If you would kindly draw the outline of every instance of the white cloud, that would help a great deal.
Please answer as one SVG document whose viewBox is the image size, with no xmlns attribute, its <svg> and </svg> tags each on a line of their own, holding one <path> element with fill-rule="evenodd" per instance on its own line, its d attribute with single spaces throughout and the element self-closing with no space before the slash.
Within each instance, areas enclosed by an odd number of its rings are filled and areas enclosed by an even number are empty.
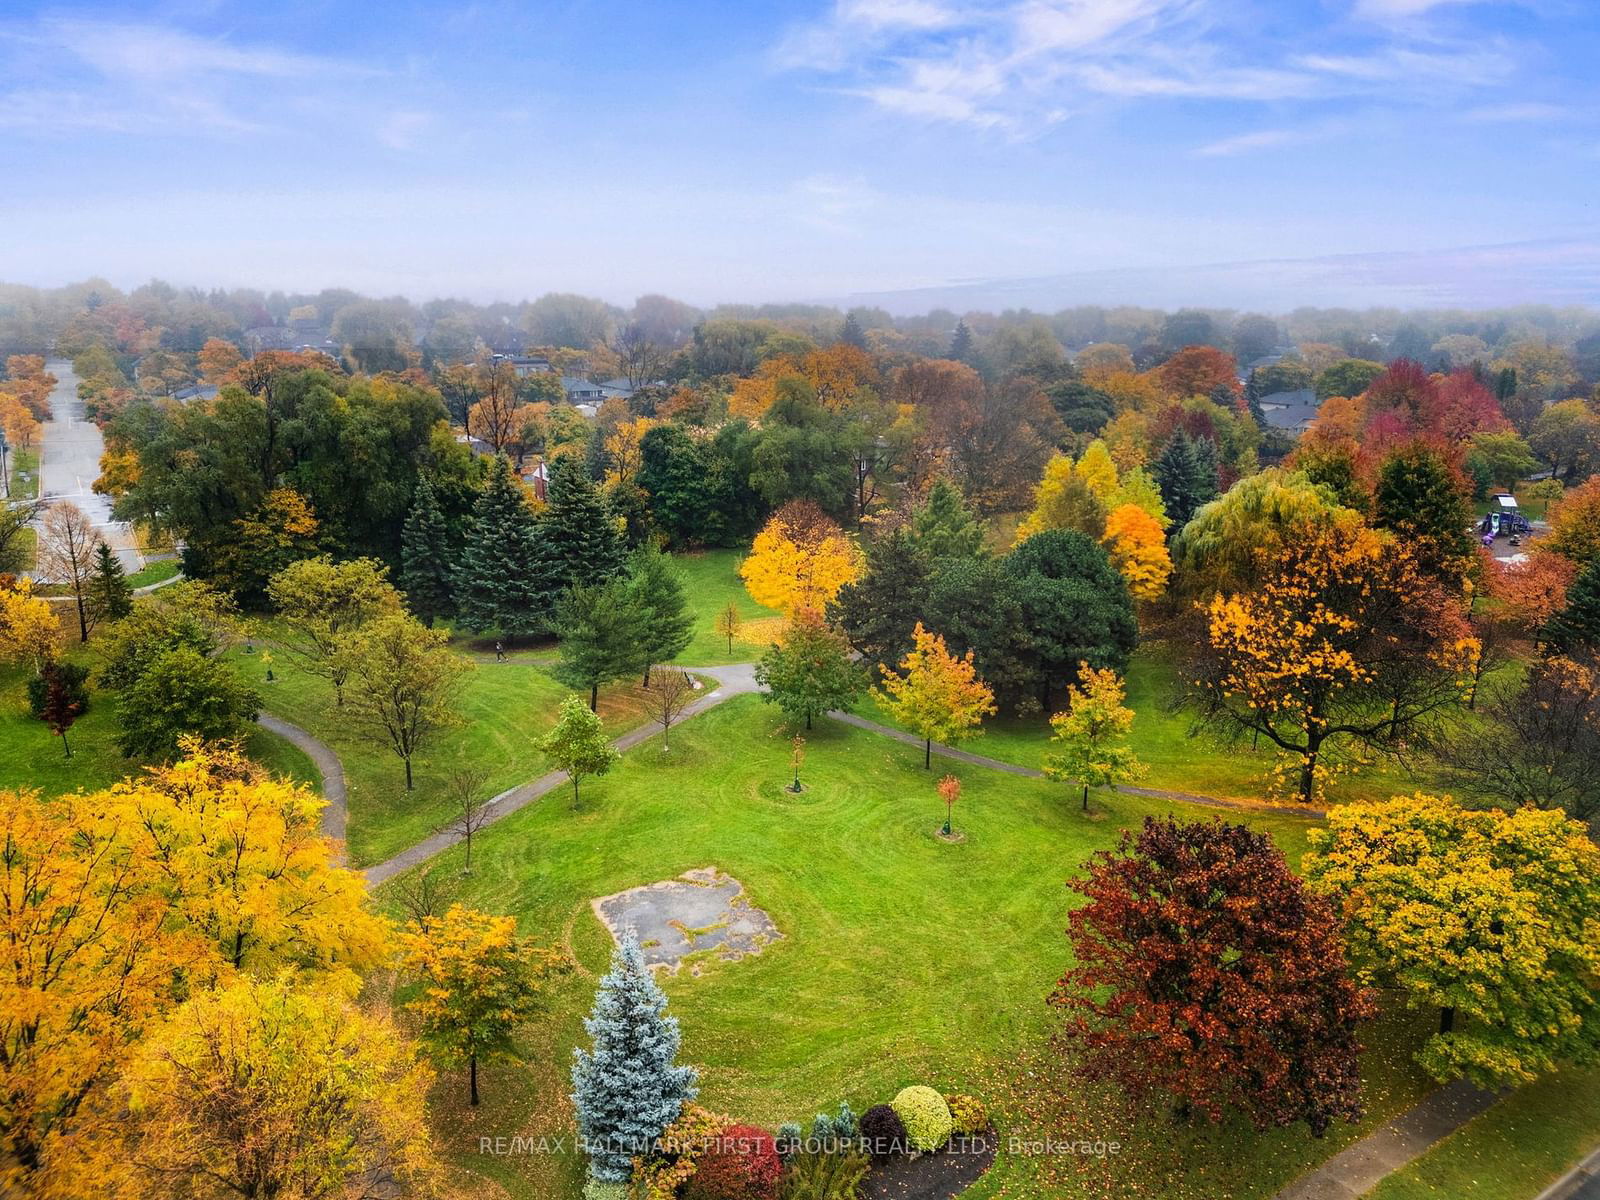
<svg viewBox="0 0 1600 1200">
<path fill-rule="evenodd" d="M 1270 129 L 1236 135 L 1218 140 L 1196 148 L 1191 154 L 1196 157 L 1228 157 L 1290 144 L 1304 139 L 1304 135 L 1292 130 Z"/>
<path fill-rule="evenodd" d="M 1563 120 L 1573 115 L 1572 110 L 1559 105 L 1539 102 L 1512 102 L 1504 104 L 1489 105 L 1470 110 L 1464 115 L 1470 120 L 1484 122 L 1543 122 Z"/>
</svg>

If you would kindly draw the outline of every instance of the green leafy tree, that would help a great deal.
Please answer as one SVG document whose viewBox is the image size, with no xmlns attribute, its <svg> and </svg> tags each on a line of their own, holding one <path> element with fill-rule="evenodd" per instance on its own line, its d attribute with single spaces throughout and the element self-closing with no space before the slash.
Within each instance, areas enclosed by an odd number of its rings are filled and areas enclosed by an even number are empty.
<svg viewBox="0 0 1600 1200">
<path fill-rule="evenodd" d="M 599 687 L 638 672 L 647 660 L 648 612 L 623 580 L 613 580 L 605 584 L 572 588 L 557 604 L 556 627 L 560 640 L 559 658 L 552 673 L 567 686 L 588 690 L 591 711 L 597 708 Z"/>
<path fill-rule="evenodd" d="M 1446 797 L 1420 795 L 1339 805 L 1328 813 L 1326 828 L 1312 830 L 1305 866 L 1309 886 L 1333 899 L 1345 919 L 1353 958 L 1364 979 L 1398 988 L 1411 1006 L 1439 1010 L 1439 1028 L 1418 1053 L 1419 1063 L 1438 1080 L 1462 1076 L 1489 1088 L 1525 1083 L 1568 1064 L 1591 1065 L 1600 1060 L 1600 994 L 1593 985 L 1600 963 L 1600 853 L 1583 826 L 1563 813 L 1532 808 L 1469 810 Z"/>
<path fill-rule="evenodd" d="M 538 523 L 542 560 L 555 588 L 584 587 L 603 583 L 623 573 L 627 552 L 618 522 L 597 487 L 576 459 L 568 457 L 557 460 L 547 490 L 547 506 Z"/>
<path fill-rule="evenodd" d="M 641 546 L 631 555 L 628 563 L 627 592 L 643 614 L 644 630 L 641 648 L 645 659 L 643 684 L 649 688 L 651 666 L 672 661 L 688 646 L 693 636 L 694 614 L 690 611 L 682 578 L 670 558 L 652 545 Z"/>
<path fill-rule="evenodd" d="M 307 671 L 328 680 L 333 686 L 336 706 L 344 703 L 344 686 L 354 660 L 344 647 L 347 640 L 371 621 L 401 611 L 401 596 L 387 580 L 388 568 L 370 558 L 335 562 L 329 555 L 295 561 L 272 577 L 266 589 L 287 635 L 283 644 L 300 659 Z"/>
<path fill-rule="evenodd" d="M 846 639 L 814 614 L 801 613 L 788 628 L 782 644 L 770 647 L 756 668 L 756 680 L 765 690 L 763 700 L 777 704 L 790 718 L 803 721 L 806 729 L 811 730 L 814 717 L 836 710 L 848 710 L 868 687 L 868 675 L 864 666 L 854 660 Z"/>
<path fill-rule="evenodd" d="M 599 717 L 580 697 L 572 696 L 563 701 L 556 725 L 537 744 L 537 748 L 547 755 L 558 768 L 568 774 L 573 785 L 574 807 L 579 803 L 579 787 L 582 777 L 605 775 L 619 757 L 605 734 Z"/>
<path fill-rule="evenodd" d="M 1354 397 L 1362 395 L 1376 378 L 1385 371 L 1381 364 L 1363 359 L 1344 359 L 1332 364 L 1317 375 L 1314 385 L 1317 398 L 1322 401 L 1334 396 Z"/>
<path fill-rule="evenodd" d="M 471 663 L 449 650 L 445 632 L 429 629 L 402 612 L 393 611 L 376 618 L 343 640 L 339 651 L 348 666 L 353 715 L 375 733 L 381 734 L 404 764 L 407 792 L 413 790 L 413 759 L 436 732 L 460 722 L 454 704 L 463 675 L 471 668 Z"/>
<path fill-rule="evenodd" d="M 436 620 L 455 615 L 455 551 L 448 524 L 431 482 L 424 475 L 419 480 L 413 505 L 406 518 L 402 536 L 401 561 L 401 582 L 409 607 L 427 626 L 432 627 Z"/>
<path fill-rule="evenodd" d="M 1510 490 L 1519 481 L 1538 470 L 1540 464 L 1525 440 L 1514 431 L 1474 433 L 1468 459 L 1475 458 L 1482 462 L 1493 485 Z"/>
<path fill-rule="evenodd" d="M 133 592 L 119 559 L 103 539 L 96 550 L 87 590 L 87 604 L 95 625 L 102 625 L 118 620 L 128 615 L 132 608 Z"/>
<path fill-rule="evenodd" d="M 984 527 L 977 517 L 967 506 L 958 485 L 947 479 L 941 478 L 934 481 L 923 504 L 915 511 L 912 524 L 918 549 L 928 558 L 969 557 L 980 554 L 983 550 Z"/>
<path fill-rule="evenodd" d="M 178 753 L 180 737 L 192 734 L 210 742 L 239 736 L 260 708 L 260 695 L 240 681 L 226 664 L 203 656 L 187 645 L 157 653 L 134 682 L 119 695 L 118 712 L 120 731 L 117 742 L 124 756 L 146 760 L 165 760 Z"/>
<path fill-rule="evenodd" d="M 497 630 L 513 636 L 540 633 L 548 627 L 553 597 L 541 556 L 541 540 L 527 496 L 513 476 L 507 459 L 498 455 L 474 507 L 471 531 L 456 576 L 458 608 L 464 626 L 479 633 Z"/>
<path fill-rule="evenodd" d="M 1105 787 L 1140 777 L 1145 770 L 1127 741 L 1136 714 L 1124 705 L 1125 685 L 1113 670 L 1093 668 L 1082 662 L 1079 671 L 1080 682 L 1068 689 L 1068 708 L 1050 718 L 1053 731 L 1050 750 L 1045 757 L 1044 772 L 1050 779 L 1078 782 L 1082 788 L 1082 810 L 1087 812 L 1090 787 Z"/>
</svg>

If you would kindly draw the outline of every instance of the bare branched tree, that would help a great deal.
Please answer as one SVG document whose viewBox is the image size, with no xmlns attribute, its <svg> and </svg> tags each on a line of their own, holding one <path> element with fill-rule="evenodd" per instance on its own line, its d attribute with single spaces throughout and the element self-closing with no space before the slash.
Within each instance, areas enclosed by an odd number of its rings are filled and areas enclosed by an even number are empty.
<svg viewBox="0 0 1600 1200">
<path fill-rule="evenodd" d="M 91 615 L 87 595 L 100 535 L 82 509 L 67 501 L 59 501 L 49 506 L 39 527 L 37 559 L 39 573 L 46 581 L 64 586 L 71 590 L 76 605 L 81 640 L 86 642 L 91 623 Z"/>
<path fill-rule="evenodd" d="M 670 749 L 670 727 L 684 712 L 692 702 L 696 688 L 689 674 L 679 669 L 658 669 L 653 676 L 651 690 L 647 693 L 646 700 L 651 715 L 664 730 L 663 753 Z"/>
<path fill-rule="evenodd" d="M 489 773 L 483 768 L 469 766 L 453 769 L 448 780 L 448 790 L 452 800 L 452 818 L 444 829 L 462 839 L 465 850 L 464 876 L 471 873 L 472 840 L 475 834 L 492 819 L 493 812 L 485 792 Z"/>
<path fill-rule="evenodd" d="M 613 340 L 612 348 L 620 361 L 622 373 L 631 388 L 636 390 L 659 379 L 667 357 L 666 348 L 654 341 L 641 323 L 634 321 L 620 328 Z"/>
<path fill-rule="evenodd" d="M 411 924 L 421 927 L 427 918 L 443 916 L 454 900 L 454 888 L 442 878 L 436 869 L 430 868 L 409 873 L 394 881 L 392 890 Z"/>
</svg>

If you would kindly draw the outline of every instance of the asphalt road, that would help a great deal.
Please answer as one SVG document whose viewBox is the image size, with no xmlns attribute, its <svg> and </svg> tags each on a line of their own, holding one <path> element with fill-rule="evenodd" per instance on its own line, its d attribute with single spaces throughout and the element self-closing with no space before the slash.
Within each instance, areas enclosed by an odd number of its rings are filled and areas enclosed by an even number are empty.
<svg viewBox="0 0 1600 1200">
<path fill-rule="evenodd" d="M 59 381 L 51 396 L 51 419 L 42 425 L 40 482 L 42 499 L 71 501 L 86 513 L 130 573 L 145 563 L 129 526 L 112 518 L 110 498 L 92 492 L 92 484 L 99 474 L 99 461 L 105 446 L 99 427 L 83 417 L 83 405 L 77 394 L 78 381 L 68 360 L 53 360 L 46 367 Z"/>
</svg>

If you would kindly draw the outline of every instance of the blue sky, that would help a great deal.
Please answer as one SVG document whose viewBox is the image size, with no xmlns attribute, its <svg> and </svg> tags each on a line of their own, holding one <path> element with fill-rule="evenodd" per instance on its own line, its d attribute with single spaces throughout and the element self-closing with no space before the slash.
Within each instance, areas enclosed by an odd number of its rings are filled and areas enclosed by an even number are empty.
<svg viewBox="0 0 1600 1200">
<path fill-rule="evenodd" d="M 1408 0 L 868 0 L 745 2 L 354 3 L 338 0 L 41 5 L 0 0 L 0 278 L 48 285 L 97 273 L 129 286 L 155 275 L 186 283 L 508 298 L 572 289 L 623 302 L 651 290 L 699 301 L 828 297 L 1021 276 L 1173 271 L 1212 264 L 1569 240 L 1590 249 L 1600 235 L 1600 14 L 1589 0 L 1476 3 Z"/>
</svg>

